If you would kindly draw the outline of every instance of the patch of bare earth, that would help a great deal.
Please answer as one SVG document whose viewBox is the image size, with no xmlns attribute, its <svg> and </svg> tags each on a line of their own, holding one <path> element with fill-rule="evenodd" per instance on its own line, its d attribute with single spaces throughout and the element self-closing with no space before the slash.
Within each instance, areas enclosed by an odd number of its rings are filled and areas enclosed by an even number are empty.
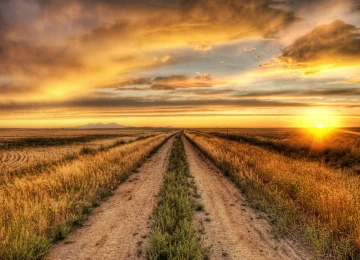
<svg viewBox="0 0 360 260">
<path fill-rule="evenodd" d="M 150 219 L 149 219 L 157 202 L 157 194 L 158 194 L 167 170 L 168 161 L 171 151 L 173 139 L 172 138 L 160 148 L 158 152 L 154 155 L 138 169 L 138 173 L 134 173 L 127 181 L 118 187 L 113 196 L 103 203 L 96 209 L 93 212 L 82 228 L 78 229 L 65 240 L 60 242 L 54 246 L 45 259 L 78 259 L 94 260 L 97 259 L 137 259 L 142 257 L 145 253 L 144 249 L 147 242 L 146 236 L 150 231 Z"/>
<path fill-rule="evenodd" d="M 185 138 L 183 138 L 185 149 L 190 167 L 190 171 L 194 178 L 204 206 L 204 212 L 197 213 L 196 218 L 197 221 L 202 221 L 205 228 L 204 242 L 206 246 L 212 245 L 212 259 L 240 259 L 244 260 L 265 259 L 311 259 L 308 255 L 298 248 L 291 242 L 285 239 L 275 239 L 271 232 L 271 227 L 266 219 L 260 218 L 258 213 L 254 210 L 246 206 L 246 200 L 237 187 L 229 180 Z"/>
</svg>

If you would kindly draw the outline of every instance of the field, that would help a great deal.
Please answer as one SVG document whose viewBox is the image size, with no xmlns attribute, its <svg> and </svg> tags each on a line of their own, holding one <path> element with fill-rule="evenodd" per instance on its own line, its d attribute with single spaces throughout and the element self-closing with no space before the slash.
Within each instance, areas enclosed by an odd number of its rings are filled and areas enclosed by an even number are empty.
<svg viewBox="0 0 360 260">
<path fill-rule="evenodd" d="M 314 129 L 290 129 L 216 130 L 212 129 L 204 131 L 187 131 L 187 137 L 206 154 L 228 176 L 233 180 L 244 193 L 252 207 L 267 213 L 277 232 L 308 242 L 321 257 L 330 256 L 336 259 L 357 259 L 360 247 L 360 183 L 359 168 L 360 137 L 357 132 L 326 132 Z"/>
<path fill-rule="evenodd" d="M 158 132 L 154 131 L 150 132 L 142 131 L 130 131 L 126 130 L 122 131 L 113 130 L 109 131 L 99 130 L 84 130 L 42 131 L 37 132 L 31 131 L 26 131 L 15 130 L 11 131 L 0 131 L 0 175 L 4 180 L 8 181 L 5 176 L 9 178 L 23 174 L 31 174 L 34 170 L 38 173 L 40 169 L 44 169 L 64 161 L 68 162 L 86 153 L 90 153 L 95 151 L 107 149 L 116 145 L 128 142 L 140 137 L 157 134 Z"/>
<path fill-rule="evenodd" d="M 262 147 L 268 150 L 283 154 L 288 157 L 304 159 L 322 163 L 334 168 L 342 169 L 346 169 L 360 174 L 360 129 L 329 130 L 325 129 L 316 129 L 254 129 L 250 130 L 246 129 L 214 130 L 209 130 L 203 131 L 219 137 L 225 137 L 230 140 L 235 140 Z"/>
<path fill-rule="evenodd" d="M 111 194 L 112 190 L 120 183 L 124 181 L 129 174 L 138 167 L 145 158 L 157 147 L 168 138 L 171 133 L 164 132 L 134 131 L 130 133 L 117 131 L 115 135 L 110 129 L 108 133 L 99 135 L 92 133 L 91 138 L 79 131 L 69 134 L 65 137 L 68 144 L 63 144 L 64 137 L 57 136 L 53 137 L 34 136 L 16 139 L 8 133 L 3 143 L 17 143 L 16 148 L 3 147 L 2 154 L 8 155 L 2 157 L 0 181 L 0 202 L 1 206 L 0 217 L 0 259 L 38 259 L 45 253 L 51 243 L 67 235 L 74 226 L 79 225 L 90 211 L 92 207 Z M 18 154 L 22 155 L 23 160 L 13 160 Z M 21 169 L 22 175 L 15 170 Z M 20 149 L 21 143 L 26 148 Z M 42 146 L 37 140 L 42 140 Z M 101 141 L 96 140 L 99 136 Z M 72 138 L 77 141 L 72 142 Z"/>
<path fill-rule="evenodd" d="M 0 130 L 0 259 L 182 259 L 360 259 L 360 136 L 357 129 L 336 130 L 316 129 L 196 129 L 182 131 L 165 129 L 116 129 L 112 130 Z"/>
</svg>

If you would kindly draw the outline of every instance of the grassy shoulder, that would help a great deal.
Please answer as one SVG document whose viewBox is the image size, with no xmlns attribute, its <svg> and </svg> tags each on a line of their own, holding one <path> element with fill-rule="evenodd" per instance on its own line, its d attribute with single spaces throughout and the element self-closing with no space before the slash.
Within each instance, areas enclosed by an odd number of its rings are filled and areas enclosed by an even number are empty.
<svg viewBox="0 0 360 260">
<path fill-rule="evenodd" d="M 267 214 L 277 235 L 284 235 L 300 240 L 312 246 L 318 254 L 315 256 L 321 259 L 360 259 L 360 240 L 359 231 L 360 223 L 359 190 L 360 180 L 358 176 L 345 174 L 341 171 L 327 168 L 319 164 L 298 159 L 292 159 L 256 146 L 224 139 L 201 133 L 197 134 L 186 132 L 187 138 L 214 162 L 245 194 L 250 206 Z"/>
<path fill-rule="evenodd" d="M 23 177 L 0 188 L 0 205 L 2 205 L 0 212 L 0 259 L 38 259 L 42 258 L 52 243 L 65 237 L 76 227 L 81 225 L 93 208 L 98 206 L 100 202 L 112 194 L 113 190 L 129 176 L 150 155 L 167 141 L 172 136 L 164 134 L 130 143 L 90 156 L 83 156 L 67 164 L 56 167 L 49 173 Z"/>
<path fill-rule="evenodd" d="M 147 252 L 147 259 L 209 259 L 209 251 L 203 247 L 200 235 L 197 229 L 192 223 L 192 221 L 196 207 L 196 203 L 193 197 L 192 190 L 194 187 L 194 183 L 190 181 L 190 173 L 183 144 L 179 135 L 175 138 L 169 162 L 167 173 L 165 177 L 164 184 L 159 195 L 159 201 L 154 213 L 152 230 L 150 236 L 150 243 Z"/>
</svg>

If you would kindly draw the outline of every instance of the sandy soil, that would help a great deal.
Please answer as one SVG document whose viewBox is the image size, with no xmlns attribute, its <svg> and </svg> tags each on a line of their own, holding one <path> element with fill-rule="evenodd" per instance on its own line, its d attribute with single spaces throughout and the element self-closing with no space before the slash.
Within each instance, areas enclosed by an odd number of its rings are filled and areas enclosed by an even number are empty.
<svg viewBox="0 0 360 260">
<path fill-rule="evenodd" d="M 271 232 L 271 228 L 268 222 L 252 209 L 246 206 L 246 200 L 235 185 L 230 181 L 188 141 L 183 137 L 186 152 L 190 167 L 191 174 L 194 176 L 201 198 L 202 203 L 205 205 L 204 212 L 196 214 L 196 218 L 198 221 L 202 220 L 205 228 L 205 245 L 212 245 L 212 259 L 240 259 L 244 260 L 265 259 L 309 259 L 311 258 L 294 246 L 291 242 L 284 239 L 275 239 Z"/>
<path fill-rule="evenodd" d="M 89 219 L 82 228 L 78 229 L 65 240 L 54 246 L 45 259 L 84 259 L 88 260 L 103 259 L 137 259 L 145 254 L 146 235 L 150 232 L 150 219 L 149 219 L 157 202 L 157 197 L 167 169 L 167 165 L 171 150 L 173 139 L 172 137 L 160 150 L 139 168 L 139 172 L 133 175 L 123 184 L 116 190 L 113 196 L 103 203 L 90 215 Z"/>
</svg>

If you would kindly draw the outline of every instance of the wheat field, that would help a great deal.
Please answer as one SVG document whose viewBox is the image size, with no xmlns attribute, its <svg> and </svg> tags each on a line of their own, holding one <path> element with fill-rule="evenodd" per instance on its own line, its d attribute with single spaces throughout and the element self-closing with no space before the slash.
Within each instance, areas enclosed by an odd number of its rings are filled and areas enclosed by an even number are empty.
<svg viewBox="0 0 360 260">
<path fill-rule="evenodd" d="M 233 141 L 206 133 L 187 131 L 186 136 L 207 155 L 212 159 L 219 168 L 235 182 L 244 193 L 253 207 L 268 214 L 275 229 L 281 234 L 296 237 L 296 239 L 305 241 L 315 248 L 319 255 L 326 255 L 338 259 L 355 259 L 360 249 L 360 176 L 345 170 L 328 167 L 321 162 L 310 161 L 303 158 L 292 158 L 258 146 L 241 141 Z"/>
<path fill-rule="evenodd" d="M 148 134 L 132 142 L 126 143 L 122 142 L 118 145 L 88 153 L 62 164 L 52 166 L 43 171 L 29 173 L 19 176 L 14 176 L 9 182 L 6 176 L 0 174 L 0 206 L 0 259 L 34 259 L 41 258 L 53 242 L 66 236 L 76 225 L 80 225 L 94 206 L 98 205 L 100 201 L 110 195 L 113 189 L 117 187 L 133 170 L 137 168 L 148 155 L 168 138 L 172 133 Z M 45 152 L 48 148 L 44 148 L 44 153 L 52 155 L 49 151 Z M 49 148 L 55 152 L 58 148 Z M 93 145 L 100 145 L 96 141 Z M 114 140 L 107 141 L 112 144 Z M 60 153 L 64 150 L 60 149 Z"/>
</svg>

